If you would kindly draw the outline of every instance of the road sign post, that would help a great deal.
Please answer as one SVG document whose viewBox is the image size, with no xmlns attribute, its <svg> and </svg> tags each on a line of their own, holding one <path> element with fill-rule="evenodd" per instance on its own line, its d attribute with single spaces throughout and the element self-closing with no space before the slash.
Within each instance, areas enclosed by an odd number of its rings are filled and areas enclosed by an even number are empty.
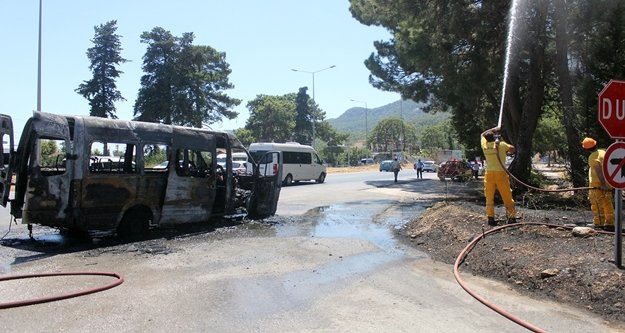
<svg viewBox="0 0 625 333">
<path fill-rule="evenodd" d="M 622 225 L 621 221 L 622 209 L 622 190 L 618 188 L 615 192 L 615 219 L 614 223 L 615 227 L 615 264 L 618 268 L 622 268 Z"/>
<path fill-rule="evenodd" d="M 616 142 L 609 146 L 605 153 L 602 168 L 603 174 L 607 183 L 616 189 L 614 196 L 615 204 L 614 226 L 615 228 L 615 265 L 620 268 L 622 267 L 622 217 L 622 190 L 625 186 L 625 142 L 618 140 Z"/>
</svg>

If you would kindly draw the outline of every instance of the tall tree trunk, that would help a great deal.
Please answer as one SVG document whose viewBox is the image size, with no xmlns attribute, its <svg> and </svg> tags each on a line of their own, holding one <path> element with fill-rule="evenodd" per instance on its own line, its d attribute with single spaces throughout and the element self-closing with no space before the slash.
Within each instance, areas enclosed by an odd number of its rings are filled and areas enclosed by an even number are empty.
<svg viewBox="0 0 625 333">
<path fill-rule="evenodd" d="M 584 162 L 582 158 L 582 150 L 580 146 L 580 137 L 578 132 L 575 127 L 575 120 L 577 116 L 573 103 L 573 97 L 571 79 L 568 63 L 568 49 L 569 39 L 567 29 L 567 9 L 565 0 L 554 0 L 555 41 L 556 47 L 556 58 L 555 63 L 559 86 L 559 94 L 563 110 L 563 123 L 566 131 L 568 160 L 570 161 L 571 173 L 572 180 L 575 187 L 579 187 L 584 186 L 585 182 L 584 167 Z"/>
<path fill-rule="evenodd" d="M 529 54 L 528 77 L 526 99 L 523 103 L 522 112 L 518 124 L 514 127 L 517 131 L 515 146 L 516 148 L 516 156 L 514 161 L 510 168 L 511 172 L 520 179 L 525 182 L 529 180 L 531 165 L 531 160 L 533 136 L 540 116 L 542 112 L 544 101 L 546 62 L 545 50 L 547 45 L 546 28 L 546 22 L 548 3 L 541 1 L 537 1 L 533 4 L 535 9 L 530 23 L 532 28 L 528 30 L 528 35 L 535 41 L 527 44 Z"/>
</svg>

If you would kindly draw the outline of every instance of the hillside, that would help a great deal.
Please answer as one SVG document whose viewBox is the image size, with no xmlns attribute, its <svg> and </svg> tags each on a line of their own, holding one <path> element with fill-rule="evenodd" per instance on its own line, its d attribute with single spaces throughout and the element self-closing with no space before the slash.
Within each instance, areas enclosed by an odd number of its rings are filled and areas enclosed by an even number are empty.
<svg viewBox="0 0 625 333">
<path fill-rule="evenodd" d="M 450 114 L 444 113 L 429 114 L 422 111 L 423 103 L 419 103 L 409 100 L 402 101 L 398 101 L 379 107 L 366 109 L 363 107 L 354 107 L 347 110 L 338 118 L 328 119 L 326 120 L 340 132 L 346 132 L 352 134 L 352 139 L 360 139 L 364 138 L 365 130 L 366 125 L 370 132 L 380 120 L 391 116 L 398 117 L 402 117 L 408 123 L 416 127 L 419 132 L 420 128 L 440 123 L 448 118 Z M 367 110 L 367 118 L 365 118 L 365 111 Z"/>
</svg>

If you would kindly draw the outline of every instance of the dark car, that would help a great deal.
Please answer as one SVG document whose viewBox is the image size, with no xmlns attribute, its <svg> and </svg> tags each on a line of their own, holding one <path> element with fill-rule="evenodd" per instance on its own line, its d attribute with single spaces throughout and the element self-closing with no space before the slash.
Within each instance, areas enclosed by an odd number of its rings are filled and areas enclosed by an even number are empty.
<svg viewBox="0 0 625 333">
<path fill-rule="evenodd" d="M 437 175 L 440 180 L 443 181 L 446 179 L 450 179 L 456 181 L 466 181 L 470 179 L 473 175 L 473 170 L 467 162 L 458 160 L 451 160 L 442 163 L 439 167 Z"/>
<path fill-rule="evenodd" d="M 380 169 L 379 167 L 380 172 L 384 171 L 388 172 L 392 171 L 391 168 L 392 162 L 394 161 L 390 160 L 385 160 L 380 163 Z"/>
</svg>

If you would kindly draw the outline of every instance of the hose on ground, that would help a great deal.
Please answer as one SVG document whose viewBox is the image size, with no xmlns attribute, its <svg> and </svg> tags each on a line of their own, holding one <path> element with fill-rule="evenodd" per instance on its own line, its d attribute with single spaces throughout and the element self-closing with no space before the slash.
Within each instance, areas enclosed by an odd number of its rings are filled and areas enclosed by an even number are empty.
<svg viewBox="0 0 625 333">
<path fill-rule="evenodd" d="M 545 226 L 553 228 L 560 228 L 571 229 L 574 227 L 553 224 L 532 222 L 522 222 L 495 227 L 474 238 L 459 254 L 454 264 L 454 273 L 456 280 L 465 291 L 477 300 L 483 304 L 501 315 L 533 332 L 546 332 L 546 331 L 522 319 L 499 307 L 478 294 L 467 286 L 460 276 L 459 267 L 479 241 L 484 238 L 489 234 L 501 231 L 507 228 L 513 228 L 525 225 Z M 599 231 L 594 232 L 605 234 L 611 234 L 611 232 Z"/>
<path fill-rule="evenodd" d="M 32 278 L 62 276 L 78 276 L 82 275 L 95 276 L 108 276 L 116 278 L 114 282 L 98 287 L 82 290 L 76 292 L 53 296 L 17 301 L 12 302 L 0 303 L 0 309 L 12 308 L 43 303 L 56 301 L 90 294 L 110 289 L 122 284 L 124 280 L 120 274 L 112 272 L 56 272 L 54 273 L 43 273 L 19 275 L 0 277 L 0 282 L 5 281 Z"/>
</svg>

